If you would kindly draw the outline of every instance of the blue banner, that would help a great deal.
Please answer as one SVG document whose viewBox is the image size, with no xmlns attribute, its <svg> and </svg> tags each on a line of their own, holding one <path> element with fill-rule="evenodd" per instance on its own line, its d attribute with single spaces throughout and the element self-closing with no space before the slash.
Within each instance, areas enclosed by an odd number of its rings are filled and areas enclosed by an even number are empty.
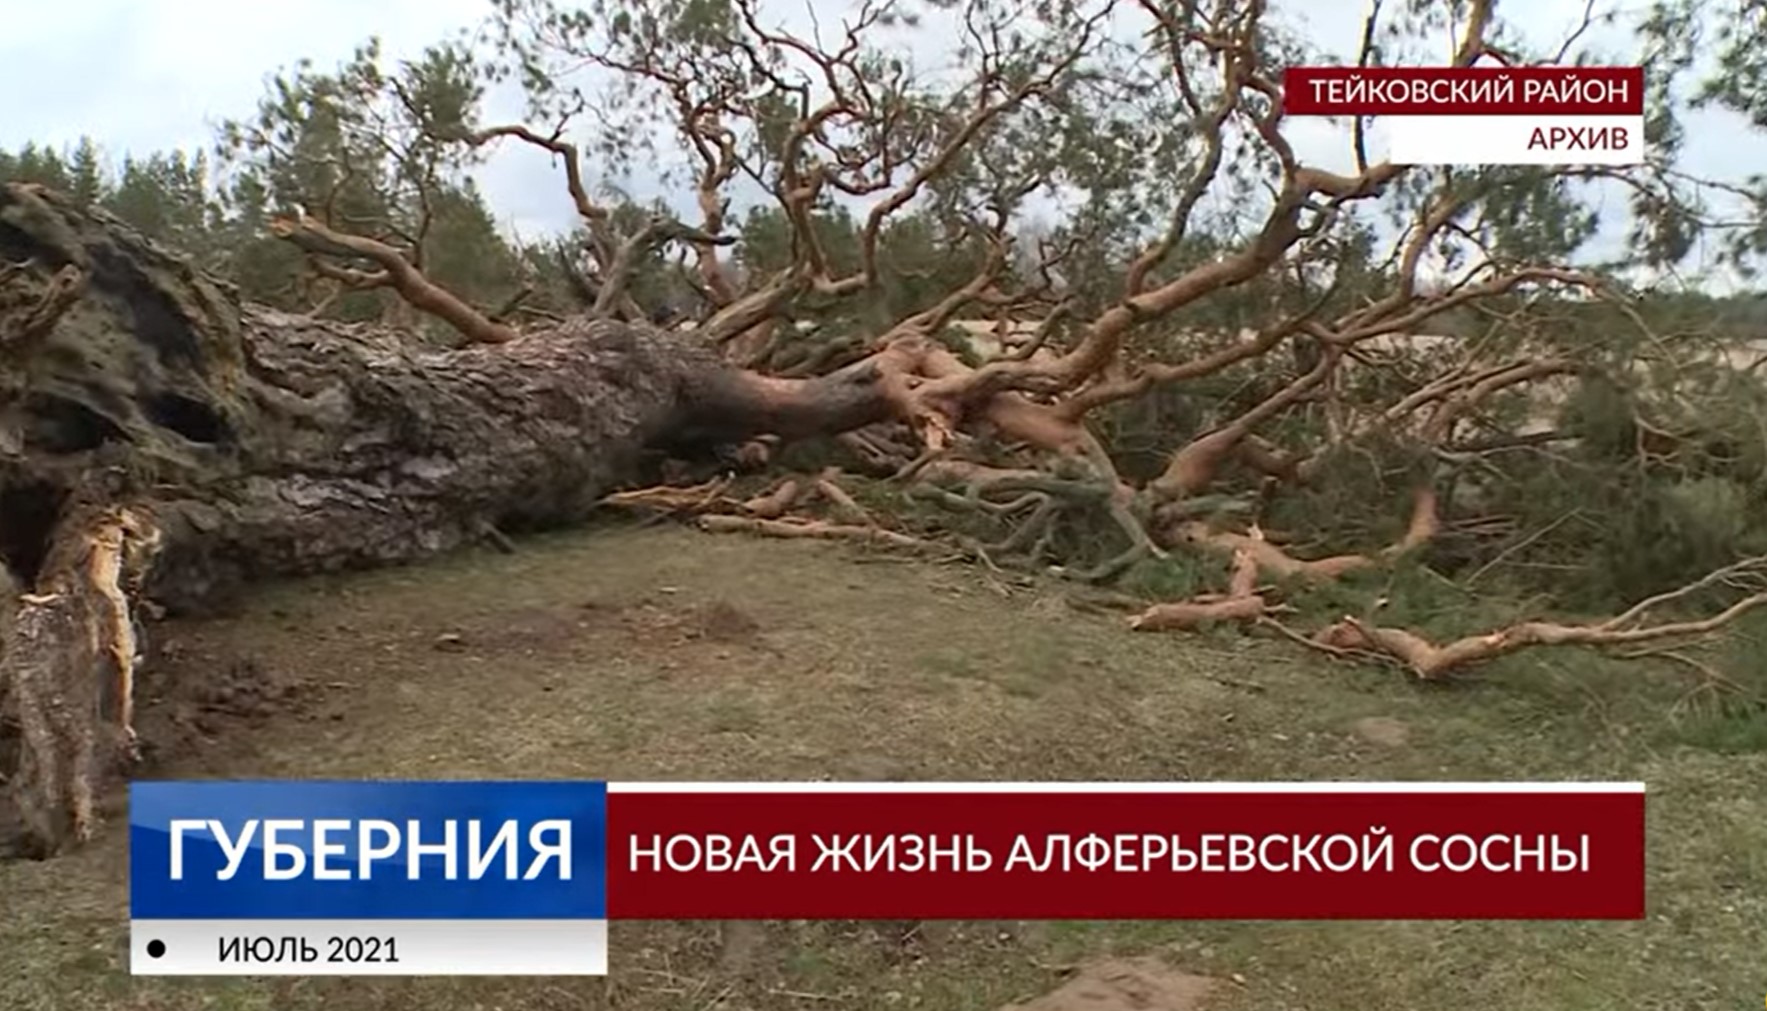
<svg viewBox="0 0 1767 1011">
<path fill-rule="evenodd" d="M 186 781 L 132 783 L 130 790 L 130 898 L 132 919 L 606 919 L 606 786 L 604 782 Z"/>
</svg>

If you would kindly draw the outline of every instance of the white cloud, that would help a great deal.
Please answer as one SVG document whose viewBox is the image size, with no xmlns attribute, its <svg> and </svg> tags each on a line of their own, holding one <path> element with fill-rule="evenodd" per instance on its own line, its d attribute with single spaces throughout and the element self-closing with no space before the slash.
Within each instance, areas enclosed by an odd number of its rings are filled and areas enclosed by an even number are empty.
<svg viewBox="0 0 1767 1011">
<path fill-rule="evenodd" d="M 347 57 L 358 43 L 378 32 L 394 54 L 409 54 L 483 14 L 483 0 L 303 0 L 299 3 L 240 3 L 235 0 L 193 0 L 156 4 L 114 0 L 83 0 L 77 3 L 32 3 L 8 12 L 8 32 L 0 38 L 0 93 L 10 97 L 0 124 L 0 142 L 13 147 L 29 139 L 61 146 L 88 134 L 115 149 L 139 150 L 209 144 L 219 119 L 250 113 L 270 72 L 308 56 L 323 66 Z"/>
</svg>

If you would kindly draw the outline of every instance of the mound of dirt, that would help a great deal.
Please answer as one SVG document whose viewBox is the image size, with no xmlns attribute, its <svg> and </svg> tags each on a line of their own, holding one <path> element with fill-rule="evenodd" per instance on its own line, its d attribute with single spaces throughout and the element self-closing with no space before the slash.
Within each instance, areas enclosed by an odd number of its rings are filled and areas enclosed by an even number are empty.
<svg viewBox="0 0 1767 1011">
<path fill-rule="evenodd" d="M 650 642 L 671 641 L 680 644 L 698 642 L 737 645 L 761 646 L 762 623 L 750 613 L 720 598 L 701 605 L 694 605 L 673 600 L 670 594 L 660 598 L 652 597 L 618 610 L 619 622 L 628 634 Z"/>
<path fill-rule="evenodd" d="M 705 638 L 720 642 L 737 642 L 749 640 L 760 632 L 760 623 L 750 615 L 725 601 L 717 601 L 697 611 L 694 631 Z"/>
<path fill-rule="evenodd" d="M 563 606 L 498 609 L 460 627 L 450 626 L 435 637 L 434 648 L 447 651 L 473 651 L 485 654 L 515 653 L 530 655 L 548 655 L 566 653 L 578 647 L 595 625 L 589 609 Z"/>
<path fill-rule="evenodd" d="M 1220 981 L 1211 978 L 1184 973 L 1150 957 L 1126 959 L 1107 959 L 1083 965 L 1059 988 L 1023 1004 L 1006 1005 L 999 1011 L 1202 1011 Z"/>
</svg>

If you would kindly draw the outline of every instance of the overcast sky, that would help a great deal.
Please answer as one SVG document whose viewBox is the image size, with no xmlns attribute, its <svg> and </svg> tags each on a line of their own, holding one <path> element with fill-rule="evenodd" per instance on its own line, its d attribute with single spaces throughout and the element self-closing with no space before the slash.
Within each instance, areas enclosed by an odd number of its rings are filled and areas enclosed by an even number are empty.
<svg viewBox="0 0 1767 1011">
<path fill-rule="evenodd" d="M 271 3 L 236 0 L 40 0 L 13 5 L 0 43 L 0 145 L 11 150 L 30 140 L 61 148 L 89 134 L 112 156 L 181 147 L 190 150 L 211 146 L 217 121 L 251 113 L 270 73 L 308 56 L 321 68 L 331 68 L 371 34 L 381 36 L 388 56 L 397 60 L 480 20 L 489 9 L 488 0 L 295 0 Z M 503 223 L 529 237 L 571 225 L 571 207 L 546 159 L 530 149 L 513 146 L 495 156 L 479 178 Z M 1709 116 L 1692 144 L 1690 169 L 1734 179 L 1767 166 L 1767 139 L 1721 116 Z M 1308 25 L 1314 43 L 1341 54 L 1353 51 L 1367 0 L 1313 0 L 1283 5 Z M 1499 15 L 1520 24 L 1532 38 L 1555 41 L 1579 21 L 1585 0 L 1506 0 Z M 1340 167 L 1348 164 L 1348 146 L 1319 121 L 1295 120 L 1286 129 L 1300 152 L 1311 160 Z M 512 118 L 521 110 L 517 99 L 494 95 L 487 119 Z M 1592 37 L 1621 56 L 1632 48 L 1624 34 Z M 816 0 L 823 22 L 851 0 Z M 803 4 L 763 3 L 796 21 Z"/>
</svg>

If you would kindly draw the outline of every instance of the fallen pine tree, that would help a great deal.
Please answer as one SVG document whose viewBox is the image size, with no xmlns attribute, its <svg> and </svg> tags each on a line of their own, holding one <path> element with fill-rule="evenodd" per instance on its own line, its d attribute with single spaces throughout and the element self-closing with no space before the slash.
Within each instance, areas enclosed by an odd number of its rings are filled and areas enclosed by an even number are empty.
<svg viewBox="0 0 1767 1011">
<path fill-rule="evenodd" d="M 829 44 L 771 27 L 746 3 L 709 39 L 698 7 L 643 9 L 621 29 L 537 0 L 508 0 L 489 31 L 555 129 L 479 125 L 473 61 L 454 49 L 387 71 L 369 46 L 334 77 L 303 69 L 277 80 L 257 119 L 224 130 L 242 171 L 292 212 L 246 222 L 330 294 L 271 310 L 108 218 L 34 186 L 0 192 L 0 743 L 0 773 L 33 853 L 53 853 L 90 835 L 95 791 L 134 754 L 133 697 L 145 623 L 161 611 L 196 610 L 256 578 L 402 562 L 524 529 L 569 523 L 609 504 L 685 517 L 709 532 L 858 542 L 1110 583 L 1141 566 L 1210 559 L 1211 587 L 1156 595 L 1131 627 L 1175 632 L 1226 622 L 1273 630 L 1332 656 L 1379 659 L 1431 680 L 1528 647 L 1654 644 L 1714 632 L 1761 604 L 1756 562 L 1733 566 L 1602 621 L 1526 621 L 1446 643 L 1362 616 L 1303 629 L 1289 591 L 1390 570 L 1473 530 L 1481 573 L 1558 521 L 1484 551 L 1515 517 L 1457 514 L 1467 496 L 1530 506 L 1559 474 L 1537 465 L 1519 491 L 1500 454 L 1547 454 L 1604 429 L 1525 430 L 1546 388 L 1616 388 L 1604 439 L 1631 454 L 1578 462 L 1589 494 L 1622 475 L 1657 480 L 1667 458 L 1759 435 L 1755 418 L 1719 431 L 1704 420 L 1737 386 L 1660 411 L 1636 394 L 1664 344 L 1610 277 L 1570 268 L 1569 251 L 1514 223 L 1575 217 L 1577 167 L 1428 173 L 1358 155 L 1349 174 L 1305 164 L 1287 138 L 1275 55 L 1286 49 L 1265 5 L 963 5 L 958 69 L 931 82 L 896 58 L 887 5 L 867 5 Z M 466 166 L 495 144 L 542 152 L 560 166 L 581 233 L 562 253 L 577 311 L 513 323 L 525 286 L 485 310 L 431 276 L 436 206 L 461 197 Z M 565 80 L 587 66 L 612 75 L 605 153 L 652 133 L 680 139 L 701 220 L 690 226 L 652 208 L 625 219 L 592 197 L 577 145 L 562 138 L 585 97 Z M 741 179 L 761 184 L 780 256 L 745 248 L 741 272 L 727 264 L 729 192 Z M 710 457 L 760 467 L 811 436 L 845 453 L 747 488 L 696 466 Z M 1027 243 L 1029 195 L 1062 185 L 1091 194 L 1088 212 Z M 1496 54 L 1494 4 L 1477 0 L 1455 15 L 1457 66 Z M 694 294 L 690 323 L 661 331 L 638 289 L 665 274 Z M 1029 336 L 984 355 L 949 334 L 968 311 Z M 1309 544 L 1267 507 L 1319 497 L 1330 535 Z M 861 496 L 843 467 L 940 512 L 950 529 Z M 1458 312 L 1480 324 L 1414 355 L 1381 351 Z M 1643 170 L 1626 178 L 1672 222 L 1687 206 L 1675 186 Z M 1383 256 L 1359 209 L 1377 202 L 1405 224 Z M 1742 453 L 1705 453 L 1699 472 L 1743 488 Z M 1188 417 L 1151 412 L 1133 442 L 1110 429 L 1125 413 L 1174 402 Z M 341 298 L 382 306 L 382 326 L 336 322 Z M 463 342 L 444 350 L 415 332 L 418 312 Z M 1207 197 L 1243 212 L 1222 228 L 1198 211 Z M 920 262 L 893 263 L 897 224 L 908 248 Z M 870 203 L 860 216 L 831 211 L 844 196 Z M 345 207 L 378 187 L 367 216 Z M 1453 269 L 1426 282 L 1432 257 Z M 338 137 L 308 133 L 317 115 Z"/>
<path fill-rule="evenodd" d="M 459 350 L 422 349 L 398 332 L 322 321 L 241 304 L 229 288 L 108 217 L 79 212 L 66 199 L 34 187 L 9 185 L 0 192 L 0 350 L 6 361 L 0 408 L 0 544 L 9 585 L 0 637 L 0 732 L 12 737 L 5 786 L 34 852 L 50 852 L 91 832 L 93 790 L 133 751 L 131 707 L 141 621 L 163 609 L 196 610 L 264 577 L 404 562 L 509 531 L 580 521 L 607 492 L 635 480 L 651 448 L 739 440 L 748 432 L 785 435 L 858 427 L 888 412 L 870 363 L 807 381 L 769 380 L 729 367 L 701 341 L 622 322 L 581 320 Z"/>
<path fill-rule="evenodd" d="M 5 785 L 31 852 L 46 855 L 90 836 L 95 791 L 133 756 L 133 690 L 144 621 L 165 611 L 197 611 L 252 579 L 411 561 L 507 531 L 576 522 L 608 502 L 695 515 L 706 530 L 841 539 L 923 551 L 931 541 L 892 529 L 852 501 L 831 471 L 777 481 L 760 496 L 732 500 L 721 484 L 630 490 L 649 454 L 773 437 L 854 432 L 901 415 L 899 375 L 872 357 L 818 378 L 785 381 L 733 367 L 694 335 L 587 318 L 453 350 L 422 349 L 396 331 L 335 323 L 241 304 L 232 290 L 106 216 L 83 213 L 49 191 L 14 184 L 0 192 L 0 352 L 9 358 L 0 416 L 0 549 L 8 585 L 0 644 L 0 729 L 12 738 Z M 1640 625 L 1645 611 L 1681 600 L 1692 590 L 1657 596 L 1611 621 L 1575 626 L 1532 622 L 1439 647 L 1411 633 L 1346 619 L 1307 640 L 1330 653 L 1389 656 L 1427 679 L 1525 647 L 1550 644 L 1619 645 L 1709 632 L 1767 601 L 1758 591 L 1708 619 Z M 1384 554 L 1301 561 L 1252 532 L 1214 532 L 1195 522 L 1165 527 L 1154 548 L 1220 552 L 1233 560 L 1228 592 L 1150 607 L 1131 622 L 1136 629 L 1184 629 L 1218 621 L 1272 623 L 1277 612 L 1260 578 L 1334 578 L 1427 542 L 1435 526 L 1433 496 L 1419 493 L 1407 538 Z M 1007 469 L 941 456 L 917 460 L 896 475 L 958 503 L 1033 517 L 1001 550 L 1027 547 L 1037 519 L 1065 503 L 1108 504 L 1114 493 L 1093 481 L 1041 470 Z M 1758 574 L 1758 563 L 1719 571 L 1694 590 Z M 835 522 L 791 513 L 813 501 L 834 512 Z"/>
</svg>

